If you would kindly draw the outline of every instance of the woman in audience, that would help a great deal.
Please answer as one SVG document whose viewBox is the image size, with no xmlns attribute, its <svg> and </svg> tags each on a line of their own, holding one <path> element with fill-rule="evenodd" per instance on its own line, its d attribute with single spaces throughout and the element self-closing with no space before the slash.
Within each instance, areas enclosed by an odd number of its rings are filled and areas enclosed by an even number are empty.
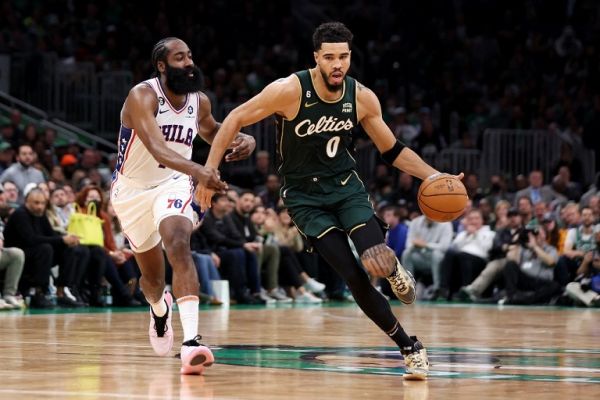
<svg viewBox="0 0 600 400">
<path fill-rule="evenodd" d="M 312 291 L 316 293 L 322 292 L 326 286 L 318 282 L 306 274 L 294 252 L 303 249 L 302 240 L 299 236 L 297 229 L 289 224 L 283 225 L 275 211 L 271 209 L 266 209 L 264 219 L 254 217 L 259 223 L 262 222 L 261 226 L 256 225 L 265 238 L 265 242 L 271 242 L 275 243 L 279 246 L 281 256 L 279 272 L 279 279 L 281 286 L 287 290 L 289 296 L 299 303 L 319 303 L 323 300 L 310 292 Z"/>
<path fill-rule="evenodd" d="M 137 281 L 137 277 L 134 272 L 136 267 L 131 263 L 134 263 L 133 254 L 128 248 L 118 248 L 115 243 L 112 233 L 112 228 L 109 215 L 103 210 L 104 204 L 104 197 L 100 188 L 93 185 L 88 185 L 79 192 L 76 197 L 76 202 L 79 206 L 81 212 L 87 213 L 89 204 L 95 204 L 95 215 L 103 221 L 102 226 L 104 245 L 100 254 L 95 248 L 97 263 L 105 266 L 97 269 L 91 267 L 88 276 L 94 286 L 98 285 L 101 279 L 100 271 L 111 286 L 115 305 L 126 306 L 138 306 L 142 304 L 133 298 L 132 293 Z M 100 246 L 92 246 L 91 247 L 97 248 Z"/>
</svg>

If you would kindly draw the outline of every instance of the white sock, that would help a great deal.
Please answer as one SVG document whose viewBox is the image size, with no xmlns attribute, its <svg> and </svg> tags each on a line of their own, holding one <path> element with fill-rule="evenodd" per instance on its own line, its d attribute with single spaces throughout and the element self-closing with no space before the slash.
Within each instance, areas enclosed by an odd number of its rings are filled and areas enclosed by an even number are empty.
<svg viewBox="0 0 600 400">
<path fill-rule="evenodd" d="M 165 295 L 163 291 L 161 298 L 155 303 L 148 301 L 150 304 L 153 312 L 156 317 L 160 317 L 164 316 L 167 312 L 167 305 L 165 301 Z"/>
<path fill-rule="evenodd" d="M 198 312 L 199 300 L 198 296 L 189 295 L 178 299 L 177 302 L 180 318 L 184 333 L 183 342 L 194 339 L 198 333 Z"/>
</svg>

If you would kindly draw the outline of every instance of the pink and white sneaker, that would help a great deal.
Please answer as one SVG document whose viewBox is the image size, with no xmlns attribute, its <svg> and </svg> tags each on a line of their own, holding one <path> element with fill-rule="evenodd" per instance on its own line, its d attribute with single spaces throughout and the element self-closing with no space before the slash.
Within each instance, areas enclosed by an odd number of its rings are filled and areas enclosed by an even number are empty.
<svg viewBox="0 0 600 400">
<path fill-rule="evenodd" d="M 169 292 L 165 292 L 165 302 L 167 306 L 167 312 L 164 316 L 160 317 L 155 316 L 151 307 L 150 308 L 150 313 L 149 338 L 153 349 L 158 356 L 167 356 L 171 350 L 173 345 L 173 334 L 171 321 L 172 317 L 172 308 L 173 300 L 172 296 Z"/>
<path fill-rule="evenodd" d="M 207 347 L 201 344 L 200 341 L 203 338 L 198 334 L 194 339 L 184 342 L 181 348 L 181 363 L 182 361 L 181 374 L 187 375 L 190 374 L 202 375 L 205 369 L 213 365 L 215 360 L 211 350 Z"/>
</svg>

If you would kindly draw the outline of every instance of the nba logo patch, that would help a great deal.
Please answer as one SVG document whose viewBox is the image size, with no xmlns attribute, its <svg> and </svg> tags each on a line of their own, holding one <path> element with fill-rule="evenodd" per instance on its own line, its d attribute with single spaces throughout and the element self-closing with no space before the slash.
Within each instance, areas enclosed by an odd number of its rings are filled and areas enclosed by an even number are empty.
<svg viewBox="0 0 600 400">
<path fill-rule="evenodd" d="M 187 110 L 188 112 L 188 114 L 192 114 L 194 110 L 192 106 L 189 106 Z"/>
</svg>

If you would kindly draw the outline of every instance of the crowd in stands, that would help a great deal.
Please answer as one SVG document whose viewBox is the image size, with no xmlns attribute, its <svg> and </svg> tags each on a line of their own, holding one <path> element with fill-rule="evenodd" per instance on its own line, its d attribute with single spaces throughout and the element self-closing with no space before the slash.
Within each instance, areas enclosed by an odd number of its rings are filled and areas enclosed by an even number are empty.
<svg viewBox="0 0 600 400">
<path fill-rule="evenodd" d="M 482 132 L 487 128 L 540 129 L 562 137 L 576 155 L 583 148 L 593 149 L 600 161 L 600 97 L 594 88 L 599 87 L 600 53 L 597 48 L 600 38 L 599 8 L 594 0 L 570 2 L 546 2 L 531 0 L 521 2 L 489 1 L 424 2 L 398 1 L 383 7 L 380 2 L 334 1 L 320 5 L 272 0 L 223 2 L 156 1 L 147 13 L 135 8 L 135 4 L 113 0 L 67 2 L 59 1 L 12 1 L 0 2 L 0 53 L 32 54 L 26 85 L 33 86 L 47 74 L 37 54 L 54 51 L 63 63 L 92 62 L 99 71 L 126 70 L 133 72 L 133 82 L 145 81 L 152 72 L 149 54 L 154 43 L 164 36 L 178 36 L 186 40 L 205 76 L 205 90 L 217 111 L 223 104 L 237 104 L 261 90 L 267 83 L 313 64 L 310 21 L 316 24 L 323 18 L 338 19 L 348 24 L 354 34 L 353 75 L 376 92 L 380 99 L 385 117 L 398 137 L 424 155 L 446 147 L 475 148 L 481 146 Z M 571 180 L 583 184 L 580 172 L 571 169 Z M 225 40 L 233 33 L 236 40 Z"/>
<path fill-rule="evenodd" d="M 452 223 L 437 223 L 419 214 L 414 193 L 410 191 L 395 202 L 381 200 L 378 204 L 382 216 L 391 228 L 387 242 L 401 257 L 403 265 L 412 272 L 419 282 L 418 299 L 425 300 L 471 301 L 487 303 L 494 302 L 501 304 L 584 304 L 588 306 L 600 306 L 600 193 L 598 189 L 600 173 L 596 182 L 582 195 L 572 199 L 556 191 L 550 183 L 545 185 L 541 170 L 533 170 L 529 175 L 528 186 L 517 191 L 496 190 L 470 186 L 470 200 L 464 215 Z"/>
<path fill-rule="evenodd" d="M 372 191 L 375 210 L 390 227 L 387 243 L 417 279 L 419 300 L 498 302 L 505 304 L 537 304 L 544 303 L 600 305 L 599 283 L 600 271 L 600 173 L 594 184 L 587 188 L 579 187 L 571 194 L 558 191 L 553 182 L 547 184 L 541 171 L 533 170 L 525 183 L 516 183 L 510 190 L 499 176 L 493 177 L 491 187 L 480 187 L 476 174 L 470 173 L 464 178 L 471 198 L 464 215 L 452 223 L 436 223 L 421 215 L 415 202 L 419 183 L 404 173 L 399 174 L 399 184 L 388 192 Z M 77 143 L 51 144 L 41 155 L 33 150 L 38 142 L 52 139 L 53 134 L 39 133 L 31 140 L 23 134 L 15 136 L 16 150 L 9 144 L 4 151 L 7 163 L 0 166 L 0 212 L 3 247 L 0 257 L 0 270 L 5 270 L 0 308 L 10 309 L 22 305 L 23 297 L 28 297 L 29 307 L 52 307 L 105 306 L 109 287 L 113 305 L 134 306 L 146 304 L 137 282 L 141 274 L 108 200 L 114 157 L 104 162 L 96 150 L 81 148 Z M 203 301 L 217 305 L 222 303 L 213 290 L 211 280 L 229 281 L 231 301 L 241 304 L 302 303 L 320 303 L 325 299 L 347 299 L 344 284 L 325 262 L 314 253 L 307 252 L 300 232 L 296 229 L 279 196 L 280 180 L 273 172 L 273 163 L 269 153 L 259 152 L 257 166 L 246 169 L 245 187 L 232 185 L 227 193 L 214 195 L 211 209 L 198 222 L 190 241 L 201 287 Z M 76 213 L 92 213 L 102 220 L 102 243 L 81 243 L 81 238 L 69 232 L 69 222 Z M 391 295 L 384 281 L 372 281 L 384 294 Z"/>
</svg>

